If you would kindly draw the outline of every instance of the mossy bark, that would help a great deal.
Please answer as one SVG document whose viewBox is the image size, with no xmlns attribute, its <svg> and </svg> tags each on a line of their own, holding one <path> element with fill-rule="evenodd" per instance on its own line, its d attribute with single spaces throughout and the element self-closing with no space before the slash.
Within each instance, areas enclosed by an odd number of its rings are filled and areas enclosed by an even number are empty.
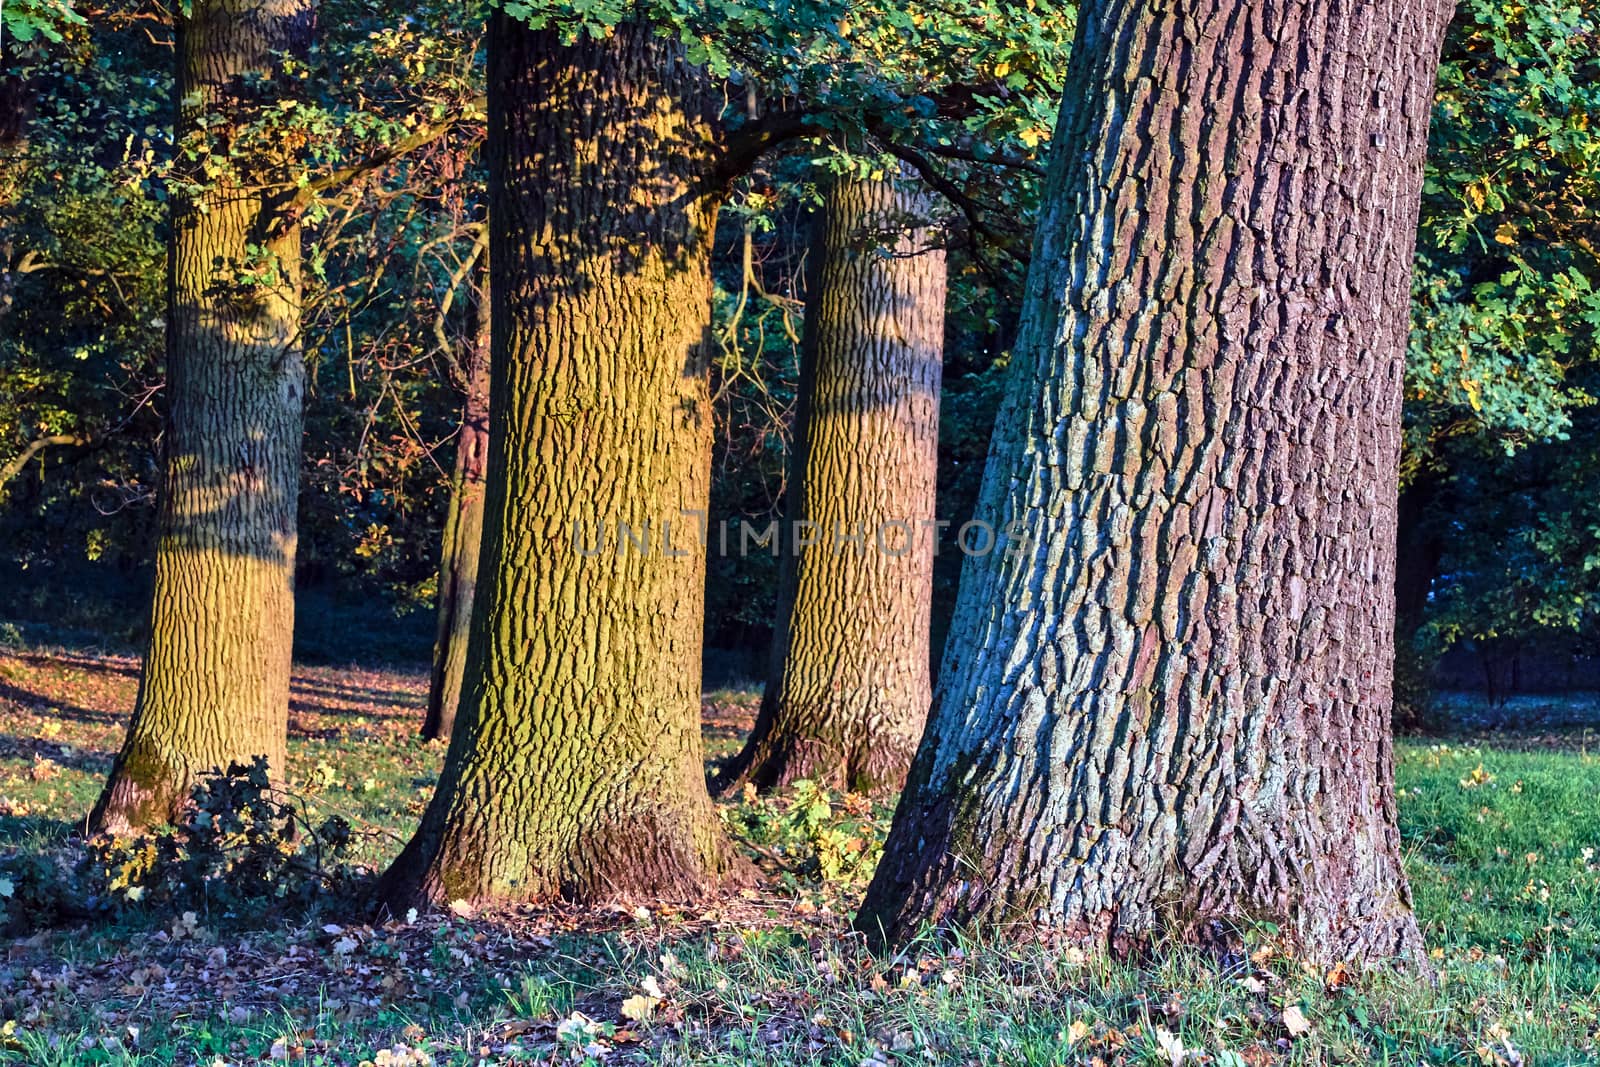
<svg viewBox="0 0 1600 1067">
<path fill-rule="evenodd" d="M 967 560 L 930 722 L 857 925 L 872 936 L 901 942 L 925 923 L 1021 921 L 1062 930 L 1088 944 L 1130 951 L 1163 936 L 1232 942 L 1250 920 L 1272 920 L 1315 962 L 1416 955 L 1421 945 L 1398 849 L 1389 729 L 1398 451 L 1410 274 L 1432 88 L 1449 3 L 1211 0 L 1171 10 L 1118 0 L 1082 6 L 1008 390 L 997 425 L 978 514 L 998 528 L 1019 523 L 1017 550 Z"/>
<path fill-rule="evenodd" d="M 752 736 L 716 779 L 719 792 L 748 781 L 760 789 L 782 788 L 800 778 L 865 793 L 900 787 L 915 750 L 931 698 L 929 637 L 935 533 L 933 526 L 946 284 L 945 256 L 929 223 L 930 199 L 908 180 L 839 180 L 829 190 L 817 221 L 786 522 L 806 524 L 787 546 L 771 674 Z"/>
<path fill-rule="evenodd" d="M 738 867 L 705 788 L 699 719 L 705 552 L 698 538 L 708 501 L 711 431 L 706 343 L 710 311 L 709 257 L 721 187 L 716 179 L 721 98 L 671 39 L 640 25 L 622 25 L 609 38 L 570 43 L 497 13 L 489 37 L 489 131 L 492 335 L 491 434 L 481 575 L 473 612 L 465 689 L 440 784 L 417 833 L 381 881 L 380 896 L 396 912 L 414 905 L 692 896 Z M 616 537 L 618 522 L 647 533 L 648 549 Z"/>
<path fill-rule="evenodd" d="M 477 583 L 485 506 L 484 477 L 489 442 L 490 320 L 487 297 L 488 276 L 485 268 L 474 308 L 477 322 L 473 340 L 463 367 L 466 388 L 451 484 L 451 493 L 442 539 L 438 594 L 438 616 L 429 696 L 422 733 L 423 740 L 448 739 L 452 733 L 464 683 L 472 607 Z"/>
<path fill-rule="evenodd" d="M 201 193 L 174 196 L 170 254 L 164 471 L 148 642 L 130 731 L 90 820 L 94 830 L 118 833 L 171 818 L 186 800 L 195 774 L 264 754 L 275 774 L 284 770 L 293 624 L 293 584 L 304 370 L 299 345 L 301 231 L 268 197 L 274 175 L 270 159 L 237 161 L 234 172 L 210 181 L 195 173 Z M 199 0 L 177 24 L 177 137 L 191 137 L 203 115 L 220 116 L 209 136 L 223 139 L 256 108 L 273 105 L 285 90 L 275 75 L 277 54 L 303 52 L 309 43 L 313 15 L 308 0 Z"/>
</svg>

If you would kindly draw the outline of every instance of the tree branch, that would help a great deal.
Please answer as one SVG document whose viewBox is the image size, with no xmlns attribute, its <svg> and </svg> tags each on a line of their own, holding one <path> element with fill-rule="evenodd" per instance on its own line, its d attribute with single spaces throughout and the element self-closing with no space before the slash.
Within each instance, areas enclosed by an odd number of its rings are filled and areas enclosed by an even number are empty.
<svg viewBox="0 0 1600 1067">
<path fill-rule="evenodd" d="M 1024 170 L 1042 177 L 1046 174 L 1046 168 L 1037 161 L 1006 153 L 996 152 L 986 156 L 955 146 L 929 145 L 925 148 L 931 154 L 972 163 L 999 167 Z"/>
<path fill-rule="evenodd" d="M 4 487 L 10 480 L 23 470 L 33 457 L 46 448 L 53 446 L 82 446 L 90 443 L 88 437 L 75 434 L 59 434 L 37 438 L 24 448 L 20 454 L 0 468 L 0 488 Z"/>
<path fill-rule="evenodd" d="M 1025 271 L 1028 265 L 1027 257 L 1016 252 L 1005 239 L 1006 235 L 985 223 L 980 216 L 977 204 L 949 179 L 939 172 L 937 167 L 923 154 L 907 146 L 885 141 L 883 147 L 885 151 L 913 167 L 928 185 L 961 211 L 974 233 L 987 237 L 1000 251 Z"/>
<path fill-rule="evenodd" d="M 730 137 L 716 172 L 717 180 L 725 184 L 745 174 L 761 155 L 777 145 L 812 132 L 814 112 L 802 109 L 793 111 L 774 111 L 763 119 L 746 122 Z"/>
<path fill-rule="evenodd" d="M 462 382 L 463 392 L 469 387 L 466 367 L 447 334 L 446 322 L 457 292 L 465 281 L 469 273 L 488 250 L 489 230 L 486 222 L 475 226 L 477 231 L 473 246 L 467 256 L 452 275 L 444 295 L 440 302 L 433 325 L 434 336 L 441 352 L 452 372 Z"/>
<path fill-rule="evenodd" d="M 294 191 L 288 205 L 292 208 L 303 208 L 320 195 L 338 189 L 385 167 L 413 151 L 443 138 L 468 119 L 459 114 L 438 126 L 424 126 L 356 163 L 312 179 Z M 464 109 L 480 115 L 487 111 L 486 95 L 473 98 Z"/>
</svg>

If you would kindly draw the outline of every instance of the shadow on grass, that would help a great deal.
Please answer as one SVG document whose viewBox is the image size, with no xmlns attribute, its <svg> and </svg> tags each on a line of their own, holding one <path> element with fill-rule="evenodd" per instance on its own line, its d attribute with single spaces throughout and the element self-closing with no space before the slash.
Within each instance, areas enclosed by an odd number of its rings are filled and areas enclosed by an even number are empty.
<svg viewBox="0 0 1600 1067">
<path fill-rule="evenodd" d="M 74 821 L 42 815 L 0 815 L 0 847 L 27 845 L 32 846 L 42 846 L 56 844 L 81 831 L 81 825 Z"/>
<path fill-rule="evenodd" d="M 8 701 L 44 716 L 99 726 L 116 724 L 122 721 L 123 716 L 108 712 L 91 709 L 60 701 L 47 692 L 32 689 L 10 682 L 0 682 L 0 701 Z"/>
<path fill-rule="evenodd" d="M 47 760 L 57 765 L 97 776 L 103 775 L 109 771 L 112 755 L 110 751 L 98 751 L 56 741 L 5 733 L 0 733 L 0 759 Z"/>
</svg>

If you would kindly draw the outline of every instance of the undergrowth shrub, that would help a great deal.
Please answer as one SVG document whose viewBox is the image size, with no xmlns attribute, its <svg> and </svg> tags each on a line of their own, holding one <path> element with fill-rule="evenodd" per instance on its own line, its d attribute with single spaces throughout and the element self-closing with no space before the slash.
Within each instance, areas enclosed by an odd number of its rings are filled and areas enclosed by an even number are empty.
<svg viewBox="0 0 1600 1067">
<path fill-rule="evenodd" d="M 264 759 L 258 756 L 250 765 L 233 763 L 224 772 L 204 778 L 196 786 L 181 824 L 125 838 L 98 838 L 87 843 L 85 880 L 91 897 L 113 911 L 132 907 L 161 911 L 204 910 L 225 915 L 247 909 L 256 914 L 267 907 L 307 905 L 327 895 L 349 895 L 368 872 L 347 864 L 345 857 L 352 840 L 351 825 L 336 815 L 315 825 L 303 802 L 273 785 Z"/>
<path fill-rule="evenodd" d="M 750 786 L 729 813 L 736 834 L 782 863 L 784 881 L 814 881 L 849 886 L 867 882 L 881 857 L 890 809 L 877 807 L 869 799 L 853 793 L 839 795 L 808 780 L 795 781 L 787 795 L 758 796 Z"/>
<path fill-rule="evenodd" d="M 26 932 L 54 924 L 75 911 L 73 902 L 76 898 L 77 870 L 70 856 L 58 849 L 34 850 L 23 848 L 0 855 L 0 930 L 7 933 Z"/>
</svg>

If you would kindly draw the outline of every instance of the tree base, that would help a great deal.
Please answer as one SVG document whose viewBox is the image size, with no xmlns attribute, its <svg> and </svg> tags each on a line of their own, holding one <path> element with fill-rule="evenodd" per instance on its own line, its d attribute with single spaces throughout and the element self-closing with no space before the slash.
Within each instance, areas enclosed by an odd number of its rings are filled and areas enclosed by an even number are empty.
<svg viewBox="0 0 1600 1067">
<path fill-rule="evenodd" d="M 191 791 L 192 777 L 181 762 L 165 759 L 135 748 L 120 755 L 89 817 L 88 826 L 91 835 L 128 836 L 150 827 L 173 822 L 181 813 Z"/>
<path fill-rule="evenodd" d="M 709 784 L 713 796 L 727 796 L 749 784 L 762 794 L 788 791 L 797 781 L 808 780 L 823 788 L 866 795 L 880 795 L 896 791 L 903 785 L 914 752 L 895 746 L 867 747 L 848 752 L 838 744 L 813 738 L 788 737 L 781 740 L 752 743 L 730 760 Z"/>
<path fill-rule="evenodd" d="M 899 790 L 904 784 L 916 751 L 916 737 L 871 729 L 870 724 L 855 723 L 847 708 L 812 706 L 806 714 L 781 714 L 765 698 L 753 729 L 738 753 L 724 764 L 708 784 L 712 796 L 725 797 L 749 784 L 762 794 L 785 791 L 801 780 L 808 780 L 823 788 L 875 796 Z M 900 721 L 904 717 L 888 716 L 887 721 Z"/>
<path fill-rule="evenodd" d="M 1097 871 L 1064 855 L 1049 856 L 996 845 L 996 834 L 951 834 L 951 825 L 973 825 L 973 819 L 942 798 L 916 811 L 913 783 L 885 847 L 885 855 L 853 925 L 876 949 L 904 944 L 929 928 L 1007 931 L 1006 936 L 1048 936 L 1118 959 L 1136 958 L 1175 943 L 1203 948 L 1220 958 L 1245 954 L 1247 933 L 1273 925 L 1278 939 L 1294 954 L 1318 965 L 1396 961 L 1426 972 L 1430 967 L 1397 856 L 1357 857 L 1353 866 L 1337 863 L 1290 878 L 1285 864 L 1265 863 L 1248 874 L 1241 866 L 1206 877 L 1176 864 L 1113 863 Z M 1131 843 L 1124 857 L 1139 856 L 1137 843 Z"/>
<path fill-rule="evenodd" d="M 464 904 L 475 908 L 564 903 L 592 906 L 648 899 L 690 904 L 722 890 L 751 884 L 756 874 L 752 865 L 737 853 L 716 822 L 692 826 L 681 820 L 664 819 L 658 811 L 627 824 L 594 825 L 564 841 L 542 840 L 533 850 L 516 848 L 515 834 L 483 838 L 475 834 L 420 831 L 380 880 L 375 896 L 379 907 L 394 915 Z"/>
</svg>

